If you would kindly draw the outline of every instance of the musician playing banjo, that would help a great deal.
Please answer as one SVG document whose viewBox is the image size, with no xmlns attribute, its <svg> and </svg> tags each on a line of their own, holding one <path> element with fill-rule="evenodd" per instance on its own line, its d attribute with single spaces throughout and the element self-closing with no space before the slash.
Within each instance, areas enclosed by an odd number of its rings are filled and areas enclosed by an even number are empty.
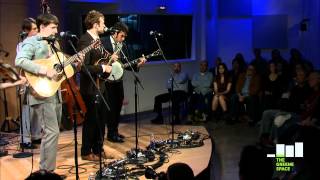
<svg viewBox="0 0 320 180">
<path fill-rule="evenodd" d="M 30 116 L 39 118 L 43 134 L 40 149 L 40 164 L 39 169 L 49 171 L 54 171 L 56 166 L 56 160 L 59 131 L 59 123 L 61 119 L 62 106 L 61 105 L 61 94 L 58 90 L 54 95 L 40 99 L 30 93 L 27 95 L 31 108 Z M 26 38 L 23 42 L 20 50 L 15 60 L 15 64 L 23 70 L 38 76 L 46 77 L 54 80 L 58 74 L 55 69 L 46 67 L 46 66 L 35 63 L 34 60 L 47 58 L 55 55 L 51 50 L 48 43 L 44 39 L 57 34 L 59 21 L 55 15 L 49 14 L 42 14 L 37 17 L 36 22 L 39 32 L 37 35 Z M 79 60 L 82 60 L 84 56 L 83 54 L 79 54 Z"/>
<path fill-rule="evenodd" d="M 119 79 L 114 78 L 111 71 L 111 74 L 108 79 L 105 83 L 106 89 L 105 97 L 110 104 L 110 111 L 108 111 L 107 129 L 108 127 L 107 139 L 112 142 L 120 143 L 124 142 L 123 135 L 119 134 L 118 129 L 121 109 L 124 97 L 123 82 L 121 78 Z M 126 53 L 128 51 L 121 51 L 126 48 L 124 48 L 124 44 L 123 42 L 127 36 L 129 31 L 128 26 L 118 21 L 113 28 L 115 32 L 109 36 L 104 37 L 106 38 L 100 38 L 106 50 L 114 56 L 116 56 L 118 61 L 124 64 L 126 62 L 122 53 L 122 52 Z M 136 65 L 132 65 L 135 71 L 140 67 L 145 64 L 146 60 L 143 56 Z M 112 67 L 112 71 L 114 71 L 115 67 Z M 131 70 L 128 67 L 127 70 Z"/>
</svg>

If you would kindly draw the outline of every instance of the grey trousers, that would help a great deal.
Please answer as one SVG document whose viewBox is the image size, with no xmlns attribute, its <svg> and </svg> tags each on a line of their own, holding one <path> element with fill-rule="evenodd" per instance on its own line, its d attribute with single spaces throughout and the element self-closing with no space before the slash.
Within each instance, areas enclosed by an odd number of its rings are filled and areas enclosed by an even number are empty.
<svg viewBox="0 0 320 180">
<path fill-rule="evenodd" d="M 23 140 L 23 143 L 31 143 L 31 140 L 34 140 L 41 139 L 41 130 L 42 132 L 41 126 L 40 119 L 36 118 L 33 117 L 37 115 L 33 115 L 36 113 L 33 108 L 32 108 L 28 105 L 23 105 L 22 108 L 22 118 L 21 116 L 22 123 L 21 121 L 22 129 L 23 131 L 21 132 Z M 22 140 L 21 141 L 22 143 Z"/>
<path fill-rule="evenodd" d="M 52 171 L 55 169 L 56 165 L 57 147 L 58 143 L 59 131 L 59 126 L 61 118 L 62 112 L 62 106 L 60 103 L 48 102 L 50 103 L 45 103 L 33 105 L 31 107 L 32 114 L 32 118 L 37 119 L 39 120 L 42 131 L 42 139 L 40 149 L 40 169 L 49 170 L 47 171 Z"/>
<path fill-rule="evenodd" d="M 260 127 L 260 137 L 263 133 L 267 133 L 270 134 L 271 137 L 274 137 L 276 132 L 275 131 L 276 128 L 274 124 L 274 120 L 278 114 L 279 115 L 281 112 L 282 111 L 275 109 L 269 109 L 271 110 L 266 110 L 263 112 Z"/>
</svg>

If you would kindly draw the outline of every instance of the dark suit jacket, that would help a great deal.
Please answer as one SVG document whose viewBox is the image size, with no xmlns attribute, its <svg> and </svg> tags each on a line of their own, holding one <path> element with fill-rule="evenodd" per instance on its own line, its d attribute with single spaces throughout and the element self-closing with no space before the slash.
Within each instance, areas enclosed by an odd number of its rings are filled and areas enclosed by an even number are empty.
<svg viewBox="0 0 320 180">
<path fill-rule="evenodd" d="M 110 38 L 110 36 L 106 36 L 106 37 L 101 38 L 101 41 L 104 47 L 109 53 L 113 54 L 114 51 L 113 50 L 112 44 Z M 130 59 L 130 58 L 129 54 L 128 49 L 127 49 L 125 44 L 123 44 L 122 49 L 123 52 L 128 59 L 129 61 L 134 59 Z M 124 57 L 122 53 L 120 51 L 119 58 L 120 56 L 119 61 L 120 62 L 123 64 L 127 63 L 127 62 Z M 132 66 L 134 70 L 134 71 L 138 71 L 138 69 L 137 65 L 132 65 Z M 129 67 L 127 68 L 125 69 L 127 70 L 131 70 L 131 68 Z"/>
<path fill-rule="evenodd" d="M 103 55 L 100 49 L 93 49 L 85 55 L 84 61 L 84 65 L 85 65 L 92 76 L 94 80 L 96 80 L 98 76 L 98 75 L 103 73 L 103 70 L 101 65 L 94 65 L 99 59 L 103 57 Z M 87 95 L 91 96 L 97 94 L 97 91 L 94 85 L 90 79 L 89 76 L 85 70 L 83 66 L 81 67 L 80 76 L 80 91 L 82 95 Z M 78 45 L 78 49 L 79 51 L 90 45 L 94 39 L 91 36 L 87 31 L 86 33 L 82 35 L 79 41 Z M 102 93 L 105 91 L 105 87 L 103 83 L 100 83 L 100 89 Z"/>
</svg>

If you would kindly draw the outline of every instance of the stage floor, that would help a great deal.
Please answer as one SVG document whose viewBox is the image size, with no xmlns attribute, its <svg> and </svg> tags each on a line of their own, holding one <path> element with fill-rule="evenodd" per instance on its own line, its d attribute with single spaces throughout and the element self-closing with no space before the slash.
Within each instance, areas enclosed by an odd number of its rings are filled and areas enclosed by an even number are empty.
<svg viewBox="0 0 320 180">
<path fill-rule="evenodd" d="M 0 180 L 18 180 L 25 179 L 30 173 L 39 170 L 39 149 L 33 150 L 34 156 L 29 158 L 17 159 L 13 158 L 12 155 L 17 152 L 18 138 L 12 138 L 10 145 L 6 147 L 9 151 L 9 155 L 0 158 Z M 197 175 L 209 166 L 212 150 L 212 143 L 210 138 L 204 141 L 204 146 L 190 149 L 178 149 L 169 153 L 169 161 L 156 170 L 158 172 L 165 171 L 169 165 L 178 162 L 183 162 L 188 164 L 193 170 L 195 175 Z M 74 143 L 73 130 L 61 132 L 59 138 L 56 173 L 66 175 L 68 180 L 76 179 L 75 176 L 75 169 L 68 171 L 74 164 Z M 120 126 L 120 133 L 126 137 L 124 143 L 113 143 L 106 140 L 104 142 L 104 148 L 107 154 L 111 154 L 116 158 L 112 160 L 106 160 L 105 163 L 109 163 L 112 161 L 125 157 L 126 152 L 135 147 L 135 127 L 133 123 L 122 123 Z M 171 126 L 165 125 L 139 124 L 138 130 L 139 129 L 138 142 L 139 140 L 138 148 L 145 149 L 147 145 L 149 145 L 152 134 L 156 140 L 162 140 L 171 139 Z M 82 160 L 80 156 L 81 139 L 82 133 L 81 126 L 78 129 L 78 151 L 79 173 L 80 179 L 88 179 L 89 174 L 97 172 L 99 167 L 98 163 Z M 196 126 L 180 125 L 175 127 L 175 132 L 184 132 L 187 130 L 198 131 L 203 134 L 208 135 L 208 133 L 203 126 Z M 141 175 L 140 179 L 145 179 L 145 177 Z M 178 137 L 176 133 L 174 137 Z"/>
</svg>

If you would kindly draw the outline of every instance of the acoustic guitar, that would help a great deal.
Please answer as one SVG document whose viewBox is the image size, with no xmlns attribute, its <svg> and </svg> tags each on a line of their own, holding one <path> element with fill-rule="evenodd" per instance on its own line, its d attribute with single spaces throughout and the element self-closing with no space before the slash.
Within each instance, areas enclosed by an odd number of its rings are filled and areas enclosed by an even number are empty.
<svg viewBox="0 0 320 180">
<path fill-rule="evenodd" d="M 45 76 L 40 75 L 36 75 L 32 73 L 25 71 L 24 73 L 29 83 L 32 88 L 37 94 L 38 96 L 43 97 L 43 98 L 52 96 L 56 93 L 59 88 L 61 84 L 65 79 L 65 77 L 63 74 L 63 68 L 65 72 L 68 79 L 69 78 L 73 76 L 74 72 L 73 68 L 71 64 L 77 60 L 78 54 L 76 54 L 68 58 L 66 58 L 64 54 L 60 52 L 57 52 L 57 54 L 53 54 L 50 58 L 44 59 L 33 60 L 34 63 L 47 67 L 47 69 L 53 69 L 57 72 L 58 76 L 55 78 L 51 79 Z M 85 48 L 79 52 L 84 54 L 88 53 L 91 49 L 99 47 L 101 44 L 100 40 L 95 40 L 95 41 Z M 59 62 L 59 59 L 62 61 L 62 66 Z M 58 60 L 57 56 L 59 56 Z"/>
</svg>

